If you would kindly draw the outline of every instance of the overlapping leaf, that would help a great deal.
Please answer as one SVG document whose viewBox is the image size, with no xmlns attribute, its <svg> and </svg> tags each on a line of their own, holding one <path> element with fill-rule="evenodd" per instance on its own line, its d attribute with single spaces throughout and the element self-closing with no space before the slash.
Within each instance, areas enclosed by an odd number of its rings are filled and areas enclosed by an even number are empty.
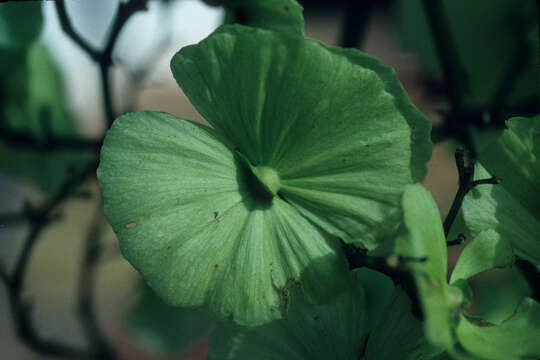
<svg viewBox="0 0 540 360">
<path fill-rule="evenodd" d="M 323 360 L 331 358 L 347 360 L 356 360 L 361 352 L 367 331 L 367 318 L 365 294 L 360 280 L 351 284 L 351 288 L 327 305 L 310 305 L 303 303 L 297 303 L 291 308 L 287 318 L 254 329 L 226 326 L 219 327 L 211 338 L 208 359 L 229 359 L 233 360 L 254 359 L 271 359 L 304 360 L 318 359 Z"/>
<path fill-rule="evenodd" d="M 511 247 L 504 237 L 493 230 L 484 231 L 467 244 L 452 275 L 452 285 L 446 284 L 446 246 L 441 223 L 436 206 L 426 190 L 418 185 L 407 187 L 403 199 L 406 232 L 396 240 L 395 251 L 402 256 L 425 257 L 426 262 L 410 260 L 407 264 L 414 278 L 424 317 L 424 329 L 427 340 L 434 345 L 445 349 L 457 359 L 468 359 L 475 358 L 498 360 L 540 355 L 536 340 L 540 325 L 537 313 L 540 305 L 529 297 L 524 299 L 514 315 L 497 325 L 471 317 L 463 311 L 464 305 L 470 301 L 470 289 L 465 281 L 477 273 L 497 267 L 511 265 L 514 259 Z M 508 336 L 510 328 L 512 333 L 528 334 L 520 337 Z M 444 270 L 432 264 L 444 264 Z M 500 342 L 496 340 L 503 337 L 507 339 Z"/>
<path fill-rule="evenodd" d="M 225 26 L 198 45 L 185 47 L 172 59 L 171 66 L 175 77 L 192 102 L 203 115 L 220 133 L 224 134 L 253 165 L 271 167 L 277 171 L 281 184 L 280 193 L 305 216 L 330 233 L 350 242 L 355 242 L 371 248 L 376 246 L 380 237 L 391 233 L 398 214 L 399 196 L 404 185 L 422 178 L 425 173 L 425 165 L 430 153 L 430 145 L 426 136 L 429 125 L 420 113 L 411 104 L 392 71 L 374 59 L 357 51 L 328 48 L 317 42 L 250 28 Z"/>
<path fill-rule="evenodd" d="M 463 213 L 467 227 L 475 234 L 488 229 L 494 229 L 511 243 L 516 255 L 540 265 L 540 241 L 538 237 L 540 230 L 540 184 L 539 180 L 540 172 L 540 115 L 532 118 L 513 118 L 507 121 L 508 129 L 479 155 L 482 164 L 475 167 L 475 179 L 489 178 L 491 174 L 499 176 L 502 180 L 501 184 L 495 185 L 483 185 L 473 189 L 465 199 L 463 205 Z M 482 165 L 486 166 L 487 171 Z"/>
<path fill-rule="evenodd" d="M 302 37 L 237 25 L 222 27 L 199 44 L 183 48 L 171 61 L 173 74 L 194 105 L 213 126 L 213 130 L 162 113 L 140 112 L 119 118 L 106 137 L 98 173 L 103 190 L 106 214 L 118 237 L 124 255 L 143 275 L 152 288 L 170 304 L 192 307 L 204 306 L 219 317 L 230 318 L 243 325 L 259 325 L 283 317 L 294 298 L 289 298 L 289 287 L 300 282 L 306 301 L 327 301 L 343 289 L 346 270 L 339 243 L 334 236 L 373 248 L 381 237 L 395 231 L 397 226 L 393 222 L 400 214 L 399 198 L 404 186 L 423 177 L 431 147 L 428 135 L 429 123 L 412 105 L 392 71 L 374 59 L 356 51 L 333 49 Z"/>
</svg>

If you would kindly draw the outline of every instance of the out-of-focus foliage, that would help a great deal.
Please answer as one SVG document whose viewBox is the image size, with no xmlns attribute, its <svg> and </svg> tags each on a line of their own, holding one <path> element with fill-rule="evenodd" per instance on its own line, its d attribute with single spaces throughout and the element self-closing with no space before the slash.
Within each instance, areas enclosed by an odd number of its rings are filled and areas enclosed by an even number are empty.
<svg viewBox="0 0 540 360">
<path fill-rule="evenodd" d="M 297 1 L 293 0 L 205 0 L 205 2 L 211 5 L 219 5 L 224 6 L 226 12 L 225 23 L 239 23 L 246 25 L 285 32 L 285 33 L 303 35 L 304 33 L 304 25 L 303 8 Z"/>
<path fill-rule="evenodd" d="M 0 49 L 23 49 L 36 39 L 40 32 L 42 26 L 43 20 L 41 12 L 41 4 L 38 2 L 17 2 L 13 2 L 0 4 Z"/>
<path fill-rule="evenodd" d="M 510 92 L 507 103 L 498 105 L 519 105 L 539 98 L 538 37 L 538 11 L 534 0 L 442 0 L 443 4 L 449 19 L 451 35 L 454 39 L 458 50 L 458 54 L 467 74 L 469 85 L 469 91 L 463 94 L 464 105 L 472 107 L 488 107 L 504 78 L 515 73 L 518 79 Z M 441 79 L 441 68 L 434 41 L 421 0 L 400 0 L 398 7 L 398 33 L 405 47 L 416 51 L 427 74 Z M 512 67 L 514 63 L 519 68 Z"/>
<path fill-rule="evenodd" d="M 37 40 L 42 25 L 41 4 L 35 3 L 8 3 L 0 5 L 0 45 L 0 128 L 7 137 L 14 132 L 32 137 L 40 141 L 46 142 L 48 137 L 77 135 L 73 119 L 66 106 L 61 75 L 45 46 Z M 82 166 L 85 154 L 71 150 L 37 149 L 15 146 L 0 140 L 0 170 L 17 178 L 31 181 L 46 193 L 56 191 L 70 166 Z"/>
</svg>

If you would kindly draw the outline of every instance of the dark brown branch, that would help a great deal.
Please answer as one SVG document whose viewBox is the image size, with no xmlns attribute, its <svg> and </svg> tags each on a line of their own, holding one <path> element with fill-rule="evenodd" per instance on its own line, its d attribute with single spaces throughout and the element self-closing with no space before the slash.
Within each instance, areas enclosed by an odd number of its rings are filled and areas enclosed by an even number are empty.
<svg viewBox="0 0 540 360">
<path fill-rule="evenodd" d="M 415 281 L 410 271 L 403 267 L 403 264 L 409 262 L 424 262 L 428 258 L 415 258 L 399 256 L 394 254 L 387 257 L 372 256 L 368 255 L 366 250 L 347 244 L 340 239 L 344 254 L 351 270 L 358 268 L 367 268 L 381 273 L 391 278 L 395 285 L 401 286 L 411 300 L 413 313 L 417 318 L 422 319 L 423 315 L 421 309 L 416 286 Z"/>
<path fill-rule="evenodd" d="M 43 139 L 35 137 L 27 133 L 5 128 L 6 127 L 0 126 L 0 137 L 3 143 L 5 143 L 13 147 L 22 147 L 29 150 L 42 152 L 47 151 L 51 151 L 63 149 L 80 149 L 97 150 L 101 147 L 102 141 L 100 140 L 88 139 L 77 137 L 70 137 L 50 135 Z"/>
<path fill-rule="evenodd" d="M 65 0 L 56 0 L 55 3 L 57 12 L 61 26 L 63 30 L 75 43 L 81 47 L 83 51 L 87 53 L 94 61 L 99 61 L 100 52 L 90 46 L 75 30 L 72 25 L 67 13 L 65 5 Z"/>
<path fill-rule="evenodd" d="M 78 286 L 77 300 L 78 308 L 78 313 L 84 330 L 96 358 L 101 359 L 112 359 L 116 358 L 115 354 L 111 347 L 103 336 L 97 323 L 97 317 L 94 310 L 94 306 L 95 272 L 101 252 L 101 246 L 100 242 L 104 228 L 103 205 L 101 201 L 96 210 L 91 224 L 87 234 L 85 242 Z"/>
<path fill-rule="evenodd" d="M 103 101 L 107 127 L 110 127 L 116 116 L 114 110 L 111 94 L 112 91 L 110 82 L 109 71 L 110 67 L 113 63 L 112 56 L 113 51 L 119 36 L 124 26 L 134 13 L 147 9 L 147 4 L 148 0 L 131 0 L 125 3 L 121 2 L 119 6 L 108 35 L 105 47 L 101 50 L 96 50 L 90 47 L 73 29 L 66 11 L 64 0 L 57 0 L 56 7 L 61 24 L 64 32 L 88 54 L 99 65 L 100 71 Z"/>
<path fill-rule="evenodd" d="M 423 7 L 434 38 L 433 42 L 438 54 L 439 60 L 441 64 L 445 81 L 448 91 L 448 95 L 452 104 L 455 109 L 460 109 L 462 106 L 462 99 L 468 89 L 468 81 L 466 72 L 461 62 L 455 42 L 450 33 L 450 25 L 441 0 L 423 0 Z"/>
<path fill-rule="evenodd" d="M 342 25 L 340 39 L 340 46 L 351 48 L 362 48 L 370 15 L 376 3 L 372 0 L 350 0 L 345 11 L 345 17 Z"/>
<path fill-rule="evenodd" d="M 31 212 L 31 225 L 29 233 L 24 242 L 23 247 L 11 275 L 4 270 L 1 277 L 7 288 L 10 308 L 17 335 L 31 349 L 41 354 L 74 357 L 88 357 L 87 351 L 72 346 L 41 338 L 33 326 L 31 316 L 31 306 L 23 296 L 24 281 L 30 257 L 37 240 L 44 229 L 54 216 L 54 210 L 75 191 L 78 186 L 94 173 L 97 166 L 96 162 L 90 162 L 81 172 L 69 174 L 64 183 L 54 197 L 41 206 Z"/>
<path fill-rule="evenodd" d="M 466 164 L 465 151 L 459 148 L 455 153 L 455 157 L 459 180 L 459 187 L 449 212 L 443 224 L 445 236 L 447 237 L 454 221 L 460 210 L 465 197 L 470 190 L 476 186 L 483 184 L 499 184 L 502 180 L 494 175 L 492 178 L 487 179 L 473 180 L 474 176 L 474 168 L 475 162 L 469 158 Z"/>
<path fill-rule="evenodd" d="M 448 246 L 454 246 L 463 244 L 466 240 L 466 239 L 465 235 L 461 234 L 459 234 L 457 238 L 453 240 L 447 241 L 446 244 Z"/>
</svg>

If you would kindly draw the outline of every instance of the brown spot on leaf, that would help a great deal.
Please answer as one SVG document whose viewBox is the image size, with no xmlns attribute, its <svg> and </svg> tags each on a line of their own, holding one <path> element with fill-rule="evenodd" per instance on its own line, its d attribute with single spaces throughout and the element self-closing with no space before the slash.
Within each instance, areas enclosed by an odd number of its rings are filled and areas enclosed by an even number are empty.
<svg viewBox="0 0 540 360">
<path fill-rule="evenodd" d="M 216 269 L 218 269 L 219 265 L 220 264 L 215 264 L 214 267 Z"/>
<path fill-rule="evenodd" d="M 127 229 L 131 229 L 136 227 L 138 225 L 137 222 L 132 222 L 125 224 L 125 228 Z"/>
</svg>

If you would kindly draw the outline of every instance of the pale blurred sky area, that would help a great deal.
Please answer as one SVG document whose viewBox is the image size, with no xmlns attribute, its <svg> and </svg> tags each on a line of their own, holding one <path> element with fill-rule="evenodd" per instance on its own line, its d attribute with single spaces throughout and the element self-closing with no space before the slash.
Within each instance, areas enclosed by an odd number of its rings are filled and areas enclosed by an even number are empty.
<svg viewBox="0 0 540 360">
<path fill-rule="evenodd" d="M 166 82 L 172 79 L 168 64 L 172 55 L 182 47 L 200 41 L 221 24 L 224 13 L 223 8 L 207 6 L 200 0 L 176 0 L 166 4 L 160 1 L 150 1 L 148 11 L 136 13 L 129 21 L 121 32 L 113 57 L 120 66 L 114 67 L 113 80 L 117 110 L 127 106 L 133 85 L 130 74 L 138 73 L 152 64 L 151 72 L 144 78 L 147 84 Z M 101 99 L 98 66 L 61 30 L 54 3 L 47 1 L 43 5 L 45 24 L 42 36 L 63 73 L 67 98 L 72 110 L 76 116 L 80 132 L 87 136 L 100 136 L 103 130 Z M 90 1 L 72 0 L 66 2 L 67 10 L 72 23 L 78 33 L 96 48 L 103 48 L 108 29 L 120 1 L 116 0 L 94 0 Z"/>
</svg>

